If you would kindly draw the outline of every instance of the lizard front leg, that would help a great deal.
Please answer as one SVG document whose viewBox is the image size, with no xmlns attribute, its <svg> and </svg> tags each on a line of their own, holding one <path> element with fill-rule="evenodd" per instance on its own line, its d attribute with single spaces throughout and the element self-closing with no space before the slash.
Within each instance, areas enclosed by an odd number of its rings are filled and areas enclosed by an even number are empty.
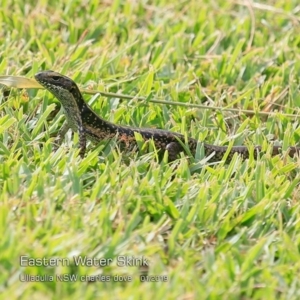
<svg viewBox="0 0 300 300">
<path fill-rule="evenodd" d="M 79 155 L 80 153 L 81 158 L 84 158 L 85 153 L 86 149 L 86 145 L 87 141 L 86 134 L 85 130 L 83 126 L 79 126 L 78 130 L 79 138 L 79 146 L 80 150 Z"/>
<path fill-rule="evenodd" d="M 53 151 L 57 151 L 58 147 L 61 145 L 65 135 L 66 135 L 67 132 L 70 128 L 69 124 L 65 121 L 59 131 L 56 138 L 55 138 L 53 147 Z"/>
</svg>

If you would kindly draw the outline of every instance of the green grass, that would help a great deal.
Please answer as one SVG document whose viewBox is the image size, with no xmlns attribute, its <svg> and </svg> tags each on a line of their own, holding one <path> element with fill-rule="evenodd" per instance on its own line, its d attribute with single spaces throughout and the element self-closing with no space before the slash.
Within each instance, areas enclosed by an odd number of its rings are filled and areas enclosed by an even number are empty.
<svg viewBox="0 0 300 300">
<path fill-rule="evenodd" d="M 60 104 L 50 93 L 41 90 L 11 91 L 9 97 L 0 96 L 0 285 L 1 299 L 296 299 L 300 298 L 300 253 L 299 160 L 284 156 L 270 157 L 271 140 L 282 143 L 284 149 L 299 142 L 300 132 L 298 118 L 289 118 L 283 114 L 298 114 L 300 103 L 299 85 L 300 65 L 300 1 L 271 0 L 249 7 L 241 1 L 178 1 L 176 5 L 164 0 L 147 1 L 80 1 L 2 1 L 0 11 L 0 74 L 31 77 L 40 70 L 51 69 L 72 77 L 80 87 L 115 93 L 189 103 L 190 107 L 154 104 L 150 101 L 127 100 L 85 95 L 86 100 L 100 116 L 113 122 L 143 127 L 165 128 L 217 145 L 262 145 L 266 152 L 257 162 L 251 159 L 243 161 L 236 155 L 229 165 L 204 163 L 200 148 L 195 160 L 183 157 L 173 164 L 157 161 L 155 152 L 125 155 L 103 143 L 97 146 L 89 144 L 87 155 L 82 161 L 78 155 L 78 136 L 69 134 L 57 152 L 52 152 L 53 139 L 64 120 L 62 111 L 55 115 L 54 111 Z M 20 258 L 23 254 L 32 258 L 67 259 L 69 264 L 54 267 L 20 266 Z M 268 117 L 194 108 L 192 104 L 251 110 L 278 112 Z M 110 276 L 110 282 L 61 282 L 55 277 L 62 274 L 85 276 Z M 80 255 L 95 258 L 112 259 L 114 263 L 104 267 L 74 265 L 72 258 Z M 149 259 L 149 267 L 117 266 L 117 259 L 121 256 Z M 54 282 L 21 282 L 23 274 L 53 276 Z M 140 272 L 167 277 L 167 282 L 140 283 Z M 112 281 L 116 274 L 131 282 Z"/>
</svg>

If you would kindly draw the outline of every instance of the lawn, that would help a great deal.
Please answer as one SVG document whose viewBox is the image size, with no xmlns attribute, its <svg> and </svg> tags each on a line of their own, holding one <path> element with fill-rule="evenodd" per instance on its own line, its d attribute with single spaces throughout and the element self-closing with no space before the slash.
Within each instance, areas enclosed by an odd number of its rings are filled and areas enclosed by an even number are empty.
<svg viewBox="0 0 300 300">
<path fill-rule="evenodd" d="M 83 94 L 95 112 L 111 122 L 139 127 L 163 128 L 216 145 L 246 145 L 250 148 L 260 144 L 265 152 L 255 161 L 252 157 L 244 161 L 236 155 L 229 164 L 207 162 L 200 145 L 195 159 L 182 155 L 176 162 L 158 161 L 156 152 L 122 153 L 113 143 L 88 144 L 88 151 L 82 160 L 79 155 L 78 135 L 69 132 L 58 151 L 52 152 L 53 141 L 64 120 L 64 114 L 59 102 L 47 91 L 40 89 L 20 89 L 2 90 L 0 96 L 0 299 L 300 299 L 300 208 L 299 203 L 300 159 L 287 157 L 285 149 L 299 144 L 300 130 L 298 119 L 300 102 L 299 87 L 300 65 L 300 6 L 297 0 L 273 0 L 254 2 L 245 0 L 151 1 L 70 1 L 41 1 L 2 0 L 0 10 L 0 74 L 32 78 L 38 71 L 51 69 L 71 77 L 83 89 L 100 91 L 95 94 Z M 271 157 L 272 144 L 282 145 L 283 153 L 279 156 Z M 113 94 L 132 96 L 126 99 Z M 108 98 L 100 92 L 111 94 Z"/>
</svg>

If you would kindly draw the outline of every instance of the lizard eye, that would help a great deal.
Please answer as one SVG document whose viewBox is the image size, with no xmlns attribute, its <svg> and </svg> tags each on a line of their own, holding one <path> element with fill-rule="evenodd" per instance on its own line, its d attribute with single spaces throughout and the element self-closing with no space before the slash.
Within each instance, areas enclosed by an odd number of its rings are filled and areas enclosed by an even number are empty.
<svg viewBox="0 0 300 300">
<path fill-rule="evenodd" d="M 52 79 L 56 81 L 60 79 L 60 77 L 58 76 L 52 76 Z"/>
</svg>

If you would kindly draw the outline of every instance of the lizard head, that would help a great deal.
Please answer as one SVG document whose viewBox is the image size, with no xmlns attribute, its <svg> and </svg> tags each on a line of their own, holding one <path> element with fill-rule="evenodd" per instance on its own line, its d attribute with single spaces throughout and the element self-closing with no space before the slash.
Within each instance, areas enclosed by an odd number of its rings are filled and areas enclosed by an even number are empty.
<svg viewBox="0 0 300 300">
<path fill-rule="evenodd" d="M 79 107 L 84 103 L 83 98 L 78 87 L 74 81 L 68 77 L 56 72 L 50 70 L 47 71 L 43 71 L 35 74 L 35 78 L 40 84 L 54 95 L 64 106 L 73 104 L 68 102 L 72 101 L 74 105 L 76 102 Z"/>
</svg>

